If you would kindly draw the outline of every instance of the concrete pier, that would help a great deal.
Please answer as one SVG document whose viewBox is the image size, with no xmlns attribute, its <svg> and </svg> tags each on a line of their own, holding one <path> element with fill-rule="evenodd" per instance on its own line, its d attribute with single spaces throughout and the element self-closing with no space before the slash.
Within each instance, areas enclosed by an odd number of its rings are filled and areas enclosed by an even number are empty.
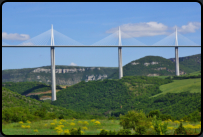
<svg viewBox="0 0 203 137">
<path fill-rule="evenodd" d="M 51 29 L 51 46 L 54 46 L 52 47 L 51 48 L 51 66 L 52 80 L 52 101 L 55 101 L 56 99 L 56 84 L 55 69 L 55 56 L 54 43 L 54 39 L 53 28 L 53 24 L 51 27 L 52 31 Z"/>
<path fill-rule="evenodd" d="M 179 76 L 179 62 L 178 51 L 178 47 L 175 47 L 175 56 L 176 70 L 176 76 Z"/>
<path fill-rule="evenodd" d="M 118 47 L 118 58 L 119 72 L 119 78 L 120 80 L 123 76 L 123 72 L 122 63 L 122 49 L 121 45 L 122 45 L 121 41 L 121 37 L 120 26 L 119 27 L 118 35 L 119 37 L 119 46 L 121 47 Z"/>
<path fill-rule="evenodd" d="M 118 57 L 119 71 L 119 78 L 120 80 L 123 76 L 123 72 L 122 63 L 122 47 L 118 47 Z"/>
<path fill-rule="evenodd" d="M 55 101 L 56 99 L 56 86 L 55 71 L 55 54 L 54 47 L 51 47 L 51 67 L 52 81 L 52 101 Z"/>
<path fill-rule="evenodd" d="M 176 48 L 175 46 L 175 56 L 176 68 L 176 76 L 179 76 L 179 62 L 178 49 L 178 42 L 177 31 L 177 26 L 176 28 L 176 32 L 175 45 L 176 46 L 177 46 Z"/>
</svg>

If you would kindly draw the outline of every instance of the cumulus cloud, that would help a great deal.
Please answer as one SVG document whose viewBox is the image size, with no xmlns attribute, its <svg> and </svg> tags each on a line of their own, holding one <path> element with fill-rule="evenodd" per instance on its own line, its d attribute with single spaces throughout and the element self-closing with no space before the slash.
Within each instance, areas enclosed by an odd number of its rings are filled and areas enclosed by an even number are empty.
<svg viewBox="0 0 203 137">
<path fill-rule="evenodd" d="M 21 44 L 18 45 L 27 46 L 33 46 L 35 45 L 31 42 L 24 42 Z"/>
<path fill-rule="evenodd" d="M 2 39 L 9 40 L 19 40 L 22 41 L 27 40 L 31 37 L 29 35 L 25 34 L 12 33 L 8 34 L 6 32 L 2 32 Z"/>
<path fill-rule="evenodd" d="M 72 62 L 71 62 L 70 66 L 77 66 L 77 64 L 76 64 Z"/>
<path fill-rule="evenodd" d="M 201 28 L 201 23 L 199 22 L 190 22 L 186 25 L 184 25 L 179 28 L 178 26 L 177 30 L 178 28 L 178 32 L 185 33 L 194 33 L 197 29 Z"/>
<path fill-rule="evenodd" d="M 161 23 L 155 22 L 143 22 L 141 23 L 130 23 L 121 25 L 120 28 L 123 33 L 122 34 L 122 38 L 137 37 L 153 36 L 160 35 L 167 35 L 171 34 L 170 30 L 173 30 L 174 32 L 175 27 L 169 27 Z M 201 27 L 201 23 L 199 22 L 190 22 L 186 25 L 182 25 L 181 27 L 178 27 L 178 32 L 185 33 L 189 33 L 194 32 Z M 118 31 L 118 27 L 117 27 L 106 31 L 106 33 L 113 33 L 117 31 Z"/>
<path fill-rule="evenodd" d="M 151 36 L 160 35 L 164 35 L 169 34 L 165 31 L 169 28 L 167 26 L 161 23 L 153 22 L 146 22 L 142 23 L 136 23 L 132 24 L 132 23 L 125 24 L 120 26 L 121 31 L 125 33 L 128 35 L 125 36 L 122 35 L 122 37 L 127 37 L 129 36 L 126 36 L 129 35 L 132 37 L 138 37 Z M 119 29 L 117 28 L 113 28 L 107 31 L 105 32 L 108 33 L 113 33 Z"/>
</svg>

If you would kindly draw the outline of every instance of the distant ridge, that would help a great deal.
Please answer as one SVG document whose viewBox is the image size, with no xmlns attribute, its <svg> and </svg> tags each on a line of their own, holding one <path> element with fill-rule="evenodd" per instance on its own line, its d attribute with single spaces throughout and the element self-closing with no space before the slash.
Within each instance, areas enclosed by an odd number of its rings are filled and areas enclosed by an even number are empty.
<svg viewBox="0 0 203 137">
<path fill-rule="evenodd" d="M 113 79 L 118 79 L 118 67 L 89 67 L 75 66 L 55 65 L 56 73 L 56 85 L 73 85 L 82 81 L 86 81 L 106 79 L 106 78 Z M 158 76 L 162 75 L 167 76 L 175 75 L 175 65 L 174 58 L 167 59 L 159 56 L 146 56 L 136 60 L 132 61 L 123 67 L 123 75 L 126 76 Z M 43 66 L 41 67 L 35 68 L 13 69 L 2 70 L 2 82 L 17 82 L 34 81 L 41 82 L 47 84 L 51 84 L 51 69 L 50 71 L 51 66 Z M 198 54 L 184 57 L 180 57 L 180 75 L 190 73 L 201 70 L 201 54 Z"/>
<path fill-rule="evenodd" d="M 158 76 L 162 75 L 167 76 L 175 75 L 175 65 L 174 58 L 168 59 L 158 56 L 146 56 L 137 60 L 132 61 L 124 66 L 123 67 L 123 76 Z M 196 55 L 184 57 L 180 57 L 180 75 L 187 74 L 185 73 L 190 73 L 201 70 L 201 54 L 198 54 Z M 111 79 L 118 79 L 118 69 L 117 71 L 112 74 L 112 75 L 107 78 Z"/>
<path fill-rule="evenodd" d="M 82 81 L 98 80 L 107 78 L 110 75 L 118 68 L 112 67 L 89 67 L 73 66 L 57 65 L 55 66 L 56 78 L 56 84 L 59 85 L 73 85 Z M 36 68 L 14 69 L 6 70 L 2 70 L 2 82 L 17 82 L 34 81 L 41 82 L 47 84 L 51 84 L 51 66 L 44 66 Z"/>
</svg>

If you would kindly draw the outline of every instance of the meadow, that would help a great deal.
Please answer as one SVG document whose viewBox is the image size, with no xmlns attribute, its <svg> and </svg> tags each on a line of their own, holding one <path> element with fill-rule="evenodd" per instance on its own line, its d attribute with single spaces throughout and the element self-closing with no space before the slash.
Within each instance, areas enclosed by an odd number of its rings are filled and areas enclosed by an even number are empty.
<svg viewBox="0 0 203 137">
<path fill-rule="evenodd" d="M 94 120 L 96 119 L 89 120 L 69 119 L 63 120 L 65 119 L 55 119 L 53 120 L 43 120 L 35 122 L 32 122 L 28 121 L 25 123 L 21 122 L 23 121 L 17 123 L 3 124 L 2 127 L 2 132 L 6 135 L 57 135 L 61 134 L 62 135 L 65 133 L 69 133 L 70 129 L 75 128 L 81 128 L 81 133 L 84 135 L 95 135 L 99 134 L 102 129 L 109 131 L 118 131 L 124 128 L 119 124 L 120 120 Z M 201 131 L 201 122 L 192 122 L 182 121 L 183 127 L 185 127 L 191 134 L 199 134 Z M 179 127 L 180 121 L 175 121 L 167 120 L 169 121 L 162 121 L 162 125 L 165 122 L 169 123 L 168 124 L 167 129 L 167 134 L 169 135 L 173 135 L 175 129 Z M 155 135 L 156 133 L 153 126 L 151 124 L 151 127 L 147 130 L 146 134 L 151 135 Z M 132 131 L 131 129 L 131 133 L 134 133 L 133 129 Z"/>
<path fill-rule="evenodd" d="M 192 79 L 188 79 L 178 80 L 173 80 L 174 82 L 162 85 L 159 87 L 162 92 L 162 93 L 157 94 L 151 97 L 155 97 L 158 96 L 162 94 L 171 93 L 178 93 L 186 91 L 190 91 L 190 93 L 201 93 L 201 78 L 196 78 Z"/>
</svg>

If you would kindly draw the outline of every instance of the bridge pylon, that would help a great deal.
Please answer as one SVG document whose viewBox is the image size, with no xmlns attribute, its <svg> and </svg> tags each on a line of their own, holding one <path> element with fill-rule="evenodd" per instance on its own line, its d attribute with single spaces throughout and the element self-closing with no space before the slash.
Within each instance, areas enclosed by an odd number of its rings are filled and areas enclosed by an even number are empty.
<svg viewBox="0 0 203 137">
<path fill-rule="evenodd" d="M 179 62 L 178 49 L 178 44 L 177 31 L 177 26 L 176 28 L 176 33 L 175 46 L 176 46 L 175 49 L 175 56 L 176 70 L 176 76 L 179 76 Z"/>
<path fill-rule="evenodd" d="M 122 47 L 121 38 L 120 25 L 119 27 L 118 35 L 119 37 L 119 41 L 118 54 L 118 59 L 119 73 L 119 78 L 120 80 L 123 76 L 123 72 L 122 63 L 122 49 L 121 45 Z"/>
<path fill-rule="evenodd" d="M 54 42 L 54 37 L 53 30 L 53 26 L 52 24 L 51 31 L 51 66 L 52 80 L 52 101 L 55 101 L 56 99 L 56 86 L 55 71 L 55 57 Z"/>
</svg>

